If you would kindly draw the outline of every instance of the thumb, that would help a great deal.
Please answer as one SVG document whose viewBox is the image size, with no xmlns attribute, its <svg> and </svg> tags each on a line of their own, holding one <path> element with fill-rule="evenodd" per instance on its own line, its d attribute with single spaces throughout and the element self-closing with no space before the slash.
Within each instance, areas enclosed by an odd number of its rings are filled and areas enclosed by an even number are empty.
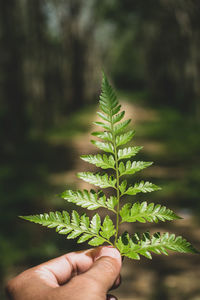
<svg viewBox="0 0 200 300">
<path fill-rule="evenodd" d="M 107 247 L 102 247 L 99 252 L 98 257 L 96 257 L 96 260 L 90 269 L 81 276 L 88 278 L 86 279 L 92 280 L 95 285 L 97 290 L 98 290 L 102 293 L 107 293 L 107 292 L 113 285 L 115 281 L 119 275 L 121 267 L 121 256 L 118 250 L 115 248 L 109 246 Z"/>
</svg>

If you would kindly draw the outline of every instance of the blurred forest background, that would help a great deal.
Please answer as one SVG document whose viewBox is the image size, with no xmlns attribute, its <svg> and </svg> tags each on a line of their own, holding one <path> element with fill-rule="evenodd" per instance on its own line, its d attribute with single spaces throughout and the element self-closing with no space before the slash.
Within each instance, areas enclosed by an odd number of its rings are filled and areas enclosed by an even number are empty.
<svg viewBox="0 0 200 300">
<path fill-rule="evenodd" d="M 18 216 L 64 209 L 72 209 L 71 205 L 60 199 L 57 195 L 67 188 L 79 188 L 82 184 L 75 177 L 76 171 L 88 170 L 88 166 L 79 160 L 79 155 L 96 151 L 89 142 L 92 122 L 95 118 L 101 81 L 101 72 L 103 68 L 118 91 L 118 95 L 127 113 L 133 120 L 132 125 L 136 130 L 135 145 L 144 145 L 144 149 L 137 158 L 155 161 L 154 166 L 142 173 L 142 177 L 162 186 L 163 190 L 143 198 L 147 200 L 163 203 L 184 217 L 183 221 L 152 226 L 153 231 L 166 229 L 183 235 L 200 250 L 200 83 L 200 0 L 100 0 L 0 0 L 0 133 L 1 137 L 0 158 L 0 177 L 1 181 L 0 194 L 0 281 L 2 285 L 0 291 L 0 299 L 5 299 L 3 288 L 5 281 L 28 267 L 77 248 L 76 243 L 58 235 L 53 231 L 20 220 Z M 154 256 L 153 262 L 144 258 L 139 262 L 124 264 L 123 274 L 124 282 L 117 293 L 120 299 L 153 300 L 200 300 L 199 280 L 200 276 L 199 260 L 198 256 L 174 255 L 167 257 Z"/>
</svg>

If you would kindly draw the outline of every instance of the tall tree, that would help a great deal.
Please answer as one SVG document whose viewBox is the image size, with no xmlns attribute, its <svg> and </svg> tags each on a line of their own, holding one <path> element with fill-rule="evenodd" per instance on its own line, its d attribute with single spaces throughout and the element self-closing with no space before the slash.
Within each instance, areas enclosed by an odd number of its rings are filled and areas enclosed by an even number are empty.
<svg viewBox="0 0 200 300">
<path fill-rule="evenodd" d="M 3 110 L 2 123 L 2 133 L 4 142 L 2 146 L 5 152 L 15 153 L 16 149 L 25 139 L 28 128 L 28 123 L 26 115 L 26 94 L 24 84 L 23 55 L 23 49 L 25 42 L 25 38 L 21 21 L 21 15 L 20 2 L 16 0 L 9 0 L 7 1 L 0 1 L 0 44 L 1 42 L 0 52 L 1 85 L 0 99 Z"/>
</svg>

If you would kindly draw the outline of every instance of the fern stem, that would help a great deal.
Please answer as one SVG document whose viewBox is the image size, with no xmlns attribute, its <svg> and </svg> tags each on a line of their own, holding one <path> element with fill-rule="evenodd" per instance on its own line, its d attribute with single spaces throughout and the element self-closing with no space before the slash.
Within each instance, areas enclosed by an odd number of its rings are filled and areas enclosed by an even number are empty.
<svg viewBox="0 0 200 300">
<path fill-rule="evenodd" d="M 119 186 L 119 179 L 118 166 L 116 168 L 117 184 L 117 206 L 116 221 L 116 229 L 115 240 L 114 244 L 116 245 L 117 239 L 118 239 L 119 225 L 119 218 L 120 202 Z M 118 160 L 117 163 L 118 164 Z"/>
<path fill-rule="evenodd" d="M 120 196 L 119 185 L 119 181 L 120 175 L 119 177 L 118 162 L 117 147 L 116 145 L 115 136 L 113 128 L 113 121 L 111 116 L 111 123 L 112 137 L 113 135 L 112 139 L 114 150 L 115 163 L 116 179 L 117 180 L 116 183 L 117 201 L 116 221 L 116 230 L 114 244 L 116 247 L 117 238 L 118 240 L 119 224 L 119 219 L 120 201 Z"/>
</svg>

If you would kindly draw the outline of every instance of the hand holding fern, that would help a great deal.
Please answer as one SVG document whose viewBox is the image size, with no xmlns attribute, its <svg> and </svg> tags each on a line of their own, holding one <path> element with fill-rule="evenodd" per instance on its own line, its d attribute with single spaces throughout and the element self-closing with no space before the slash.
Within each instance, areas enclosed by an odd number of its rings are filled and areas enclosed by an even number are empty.
<svg viewBox="0 0 200 300">
<path fill-rule="evenodd" d="M 68 254 L 52 260 L 30 269 L 24 272 L 9 282 L 7 290 L 11 300 L 34 300 L 45 299 L 52 300 L 56 299 L 65 300 L 72 300 L 89 299 L 103 300 L 107 299 L 112 300 L 117 299 L 111 295 L 107 295 L 108 289 L 115 288 L 120 284 L 119 275 L 121 264 L 121 257 L 118 251 L 111 247 L 97 247 L 99 248 L 78 252 L 68 253 Z"/>
</svg>

